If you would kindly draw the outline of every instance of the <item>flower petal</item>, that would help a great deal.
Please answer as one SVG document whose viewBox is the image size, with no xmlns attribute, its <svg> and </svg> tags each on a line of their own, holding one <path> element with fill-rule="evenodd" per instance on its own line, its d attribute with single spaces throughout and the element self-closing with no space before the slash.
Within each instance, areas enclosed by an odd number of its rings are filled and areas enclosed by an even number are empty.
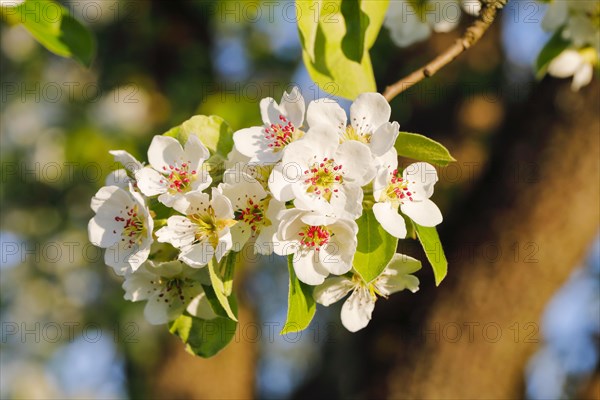
<svg viewBox="0 0 600 400">
<path fill-rule="evenodd" d="M 178 249 L 192 244 L 195 238 L 195 224 L 185 217 L 176 215 L 175 215 L 168 218 L 167 222 L 167 226 L 165 226 L 156 231 L 157 241 L 161 243 L 169 243 Z"/>
<path fill-rule="evenodd" d="M 319 285 L 323 283 L 325 279 L 329 274 L 329 272 L 323 269 L 320 265 L 317 254 L 313 250 L 296 254 L 293 259 L 293 268 L 299 280 L 309 285 Z"/>
<path fill-rule="evenodd" d="M 232 237 L 231 233 L 227 227 L 226 230 L 227 232 L 221 235 L 214 253 L 216 258 L 216 262 L 220 262 L 223 257 L 232 249 L 233 245 Z"/>
<path fill-rule="evenodd" d="M 144 316 L 149 323 L 155 325 L 160 325 L 169 322 L 168 313 L 168 303 L 161 301 L 162 299 L 157 296 L 154 296 L 148 300 L 144 309 Z"/>
<path fill-rule="evenodd" d="M 129 185 L 132 180 L 127 174 L 127 170 L 123 169 L 118 169 L 113 171 L 108 174 L 105 180 L 105 186 L 117 186 L 126 189 Z"/>
<path fill-rule="evenodd" d="M 321 98 L 311 102 L 308 106 L 306 118 L 310 128 L 322 127 L 327 128 L 340 135 L 344 133 L 346 129 L 347 117 L 345 112 L 336 101 L 328 98 Z"/>
<path fill-rule="evenodd" d="M 127 191 L 117 186 L 105 186 L 100 188 L 91 201 L 91 209 L 97 213 L 102 213 L 108 216 L 114 216 L 110 214 L 117 213 L 123 209 L 125 205 L 130 205 L 133 201 Z"/>
<path fill-rule="evenodd" d="M 235 132 L 233 136 L 235 147 L 239 152 L 245 156 L 250 157 L 250 161 L 257 162 L 264 159 L 265 160 L 272 159 L 272 162 L 278 161 L 281 157 L 280 153 L 275 154 L 268 146 L 268 145 L 265 135 L 264 127 L 260 127 L 256 126 L 239 130 Z"/>
<path fill-rule="evenodd" d="M 123 165 L 128 172 L 134 173 L 143 168 L 142 162 L 140 162 L 128 152 L 123 150 L 109 150 L 109 154 L 113 155 L 115 161 Z"/>
<path fill-rule="evenodd" d="M 373 155 L 378 157 L 382 156 L 392 149 L 397 138 L 399 134 L 399 124 L 396 122 L 388 122 L 381 125 L 373 134 L 371 138 L 370 147 Z"/>
<path fill-rule="evenodd" d="M 331 205 L 336 215 L 342 218 L 347 218 L 356 219 L 362 214 L 363 208 L 362 204 L 364 196 L 362 189 L 359 185 L 349 183 L 342 186 L 336 194 L 335 192 L 331 199 Z"/>
<path fill-rule="evenodd" d="M 158 171 L 163 171 L 173 165 L 181 159 L 184 153 L 182 146 L 177 139 L 168 136 L 156 135 L 153 139 L 148 150 L 148 159 L 151 166 Z"/>
<path fill-rule="evenodd" d="M 351 280 L 345 277 L 335 277 L 326 279 L 324 283 L 318 286 L 314 289 L 313 296 L 316 302 L 326 307 L 340 300 L 350 292 L 354 286 Z"/>
<path fill-rule="evenodd" d="M 144 195 L 149 196 L 153 196 L 167 192 L 167 187 L 166 178 L 161 174 L 155 170 L 149 167 L 145 167 L 136 172 L 135 176 L 137 183 L 138 188 L 141 190 Z"/>
<path fill-rule="evenodd" d="M 593 77 L 593 67 L 591 63 L 583 63 L 579 69 L 575 72 L 572 83 L 571 87 L 573 91 L 577 91 L 581 88 L 589 84 Z"/>
<path fill-rule="evenodd" d="M 355 332 L 362 329 L 367 326 L 371 318 L 375 305 L 375 300 L 370 295 L 367 289 L 363 287 L 356 289 L 344 303 L 341 312 L 341 318 L 343 326 L 351 332 Z"/>
<path fill-rule="evenodd" d="M 395 237 L 402 239 L 405 238 L 407 233 L 405 221 L 395 208 L 388 202 L 384 202 L 382 203 L 376 203 L 373 207 L 374 214 L 377 220 L 387 232 Z"/>
<path fill-rule="evenodd" d="M 438 176 L 435 167 L 430 164 L 423 162 L 417 162 L 409 165 L 403 172 L 403 178 L 408 182 L 409 188 L 414 193 L 413 198 L 418 199 L 428 199 L 433 193 L 435 184 L 438 180 Z"/>
<path fill-rule="evenodd" d="M 553 76 L 559 78 L 566 78 L 574 75 L 583 63 L 583 58 L 577 51 L 568 49 L 564 51 L 559 55 L 551 61 L 548 67 L 548 73 Z"/>
<path fill-rule="evenodd" d="M 91 243 L 102 248 L 106 248 L 111 246 L 120 241 L 123 228 L 123 223 L 107 218 L 100 218 L 96 216 L 90 220 L 88 224 L 88 236 Z"/>
<path fill-rule="evenodd" d="M 294 87 L 290 93 L 284 92 L 281 100 L 280 107 L 284 114 L 287 118 L 297 129 L 301 127 L 304 121 L 305 107 L 305 102 L 303 96 L 302 96 L 298 87 Z"/>
<path fill-rule="evenodd" d="M 379 127 L 389 121 L 391 114 L 391 108 L 384 96 L 379 93 L 363 93 L 356 98 L 350 108 L 350 123 L 357 133 L 364 134 L 369 133 L 373 134 Z"/>
<path fill-rule="evenodd" d="M 188 138 L 187 142 L 184 147 L 183 157 L 183 161 L 186 162 L 191 163 L 190 170 L 200 170 L 202 163 L 210 157 L 209 151 L 204 145 L 198 137 L 192 134 Z"/>
<path fill-rule="evenodd" d="M 211 244 L 205 241 L 206 242 L 201 242 L 188 247 L 182 250 L 180 254 L 179 259 L 187 264 L 192 267 L 197 268 L 203 267 L 207 265 L 214 255 L 215 251 Z"/>
<path fill-rule="evenodd" d="M 193 316 L 197 317 L 204 320 L 209 320 L 213 319 L 217 317 L 216 313 L 213 310 L 206 296 L 206 294 L 202 289 L 202 292 L 193 299 L 187 307 L 186 311 Z"/>
<path fill-rule="evenodd" d="M 407 289 L 414 293 L 419 290 L 419 279 L 412 274 L 420 269 L 421 269 L 421 262 L 418 260 L 403 254 L 396 253 L 386 268 L 374 283 L 382 294 L 387 296 L 402 290 Z"/>
<path fill-rule="evenodd" d="M 213 188 L 212 193 L 212 199 L 210 203 L 214 211 L 216 218 L 221 219 L 234 219 L 234 214 L 232 206 L 230 200 L 222 194 L 220 194 L 216 188 Z"/>
<path fill-rule="evenodd" d="M 270 175 L 268 183 L 269 189 L 276 200 L 284 202 L 294 199 L 294 194 L 292 186 L 290 182 L 283 172 L 283 166 L 280 164 L 274 168 Z"/>
<path fill-rule="evenodd" d="M 340 145 L 334 157 L 336 164 L 342 166 L 343 179 L 363 187 L 372 180 L 375 174 L 374 160 L 368 147 L 364 144 L 357 141 L 346 141 Z"/>
<path fill-rule="evenodd" d="M 251 238 L 252 234 L 252 230 L 249 224 L 242 221 L 238 221 L 237 223 L 229 228 L 230 230 L 232 241 L 236 247 L 241 249 L 247 241 Z"/>
<path fill-rule="evenodd" d="M 401 211 L 419 225 L 427 227 L 432 227 L 441 223 L 443 219 L 441 212 L 435 203 L 428 199 L 420 201 L 409 201 L 401 205 Z"/>
<path fill-rule="evenodd" d="M 275 100 L 271 97 L 267 97 L 262 99 L 259 104 L 261 116 L 263 123 L 268 126 L 272 124 L 277 124 L 281 122 L 279 118 L 283 113 L 281 109 Z"/>
</svg>

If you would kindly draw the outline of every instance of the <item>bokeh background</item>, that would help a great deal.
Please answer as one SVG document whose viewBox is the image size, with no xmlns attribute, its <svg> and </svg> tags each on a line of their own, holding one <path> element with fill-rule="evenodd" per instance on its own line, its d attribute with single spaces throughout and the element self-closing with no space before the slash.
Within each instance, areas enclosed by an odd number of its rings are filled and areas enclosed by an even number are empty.
<svg viewBox="0 0 600 400">
<path fill-rule="evenodd" d="M 107 150 L 124 148 L 142 161 L 151 138 L 195 114 L 220 114 L 235 130 L 260 123 L 258 103 L 263 96 L 279 99 L 283 91 L 297 84 L 308 101 L 325 95 L 310 79 L 303 65 L 292 1 L 143 1 L 85 0 L 66 4 L 96 35 L 98 52 L 90 70 L 45 51 L 22 27 L 0 24 L 1 109 L 0 278 L 1 341 L 0 346 L 0 398 L 306 398 L 460 397 L 599 398 L 600 270 L 598 237 L 599 199 L 599 100 L 597 79 L 577 93 L 571 92 L 568 80 L 535 80 L 531 65 L 548 35 L 539 28 L 545 5 L 531 1 L 512 1 L 482 42 L 432 79 L 417 85 L 392 101 L 393 117 L 407 131 L 423 133 L 445 144 L 459 162 L 441 170 L 434 198 L 446 216 L 440 230 L 450 263 L 448 279 L 437 290 L 426 264 L 419 274 L 422 290 L 379 301 L 371 325 L 356 335 L 346 332 L 339 322 L 339 307 L 321 308 L 308 331 L 284 337 L 277 335 L 285 319 L 288 275 L 284 260 L 276 257 L 249 259 L 237 278 L 236 289 L 242 305 L 240 326 L 232 344 L 211 360 L 201 360 L 185 353 L 182 344 L 162 326 L 150 326 L 142 317 L 143 304 L 125 302 L 120 280 L 102 262 L 102 252 L 87 242 L 87 223 L 92 214 L 88 201 L 116 166 Z M 455 40 L 470 20 L 466 16 L 457 31 L 438 35 L 405 49 L 395 47 L 384 27 L 371 53 L 380 90 L 425 63 Z M 426 259 L 414 241 L 401 241 L 400 251 Z"/>
</svg>

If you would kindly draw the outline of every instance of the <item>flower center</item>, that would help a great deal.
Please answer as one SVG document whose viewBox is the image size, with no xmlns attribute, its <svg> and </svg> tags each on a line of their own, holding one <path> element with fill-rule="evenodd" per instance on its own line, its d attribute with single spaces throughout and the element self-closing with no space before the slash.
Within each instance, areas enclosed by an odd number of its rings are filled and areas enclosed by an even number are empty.
<svg viewBox="0 0 600 400">
<path fill-rule="evenodd" d="M 332 194 L 338 192 L 337 187 L 343 183 L 342 165 L 337 165 L 333 159 L 324 158 L 322 162 L 317 162 L 312 165 L 309 170 L 304 171 L 304 183 L 308 185 L 306 191 L 315 195 L 323 197 L 328 201 L 330 201 Z"/>
<path fill-rule="evenodd" d="M 249 225 L 254 233 L 259 232 L 262 227 L 271 225 L 271 221 L 265 216 L 265 211 L 268 207 L 269 199 L 267 198 L 256 202 L 252 199 L 248 199 L 246 208 L 245 208 L 238 212 L 236 212 L 236 219 L 245 223 Z"/>
<path fill-rule="evenodd" d="M 124 217 L 119 215 L 114 217 L 115 221 L 124 223 L 123 229 L 121 233 L 122 241 L 126 242 L 126 246 L 130 248 L 136 244 L 140 244 L 146 232 L 143 216 L 138 214 L 138 206 L 134 205 L 131 209 L 129 206 L 124 207 L 127 211 Z M 116 234 L 116 231 L 112 232 Z"/>
<path fill-rule="evenodd" d="M 409 191 L 408 186 L 408 181 L 404 180 L 400 175 L 397 169 L 392 172 L 392 176 L 389 184 L 384 194 L 384 197 L 397 201 L 401 203 L 408 200 L 413 201 L 414 192 Z"/>
<path fill-rule="evenodd" d="M 276 124 L 271 124 L 270 127 L 266 127 L 264 131 L 265 137 L 268 141 L 268 147 L 270 148 L 275 152 L 281 151 L 285 146 L 298 139 L 303 135 L 303 132 L 297 129 L 292 122 L 287 120 L 282 114 L 279 118 L 281 122 Z"/>
<path fill-rule="evenodd" d="M 189 168 L 190 161 L 186 162 L 188 163 L 183 162 L 180 166 L 176 164 L 167 166 L 163 166 L 164 174 L 168 174 L 169 192 L 173 194 L 178 193 L 183 193 L 188 192 L 191 188 L 191 184 L 197 177 L 197 171 L 195 170 L 190 171 Z M 162 179 L 160 183 L 164 183 Z"/>
<path fill-rule="evenodd" d="M 160 290 L 157 301 L 165 301 L 163 302 L 168 303 L 177 298 L 181 301 L 185 301 L 185 296 L 183 290 L 189 288 L 193 288 L 197 283 L 189 279 L 180 277 L 170 278 L 159 277 L 157 280 L 150 281 L 151 284 L 155 286 L 154 290 Z M 189 300 L 194 299 L 191 296 Z M 168 307 L 171 307 L 170 303 Z"/>
<path fill-rule="evenodd" d="M 216 249 L 218 245 L 220 231 L 235 224 L 236 220 L 226 219 L 221 219 L 217 218 L 211 205 L 207 207 L 207 212 L 194 214 L 188 216 L 189 219 L 196 224 L 195 237 L 196 243 L 201 242 L 206 240 Z"/>
<path fill-rule="evenodd" d="M 347 125 L 345 132 L 341 135 L 340 139 L 340 143 L 353 140 L 358 141 L 365 144 L 369 144 L 371 140 L 372 133 L 362 133 L 358 132 L 354 129 L 352 125 Z"/>
<path fill-rule="evenodd" d="M 300 239 L 301 245 L 305 248 L 312 249 L 313 247 L 316 251 L 320 251 L 320 248 L 328 243 L 330 239 L 334 234 L 325 226 L 305 226 L 301 232 L 299 232 Z"/>
</svg>

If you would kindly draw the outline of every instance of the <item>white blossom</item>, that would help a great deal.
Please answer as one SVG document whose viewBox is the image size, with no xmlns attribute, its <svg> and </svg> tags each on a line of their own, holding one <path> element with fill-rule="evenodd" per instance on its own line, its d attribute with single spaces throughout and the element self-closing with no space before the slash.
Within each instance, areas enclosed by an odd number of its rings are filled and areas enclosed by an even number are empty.
<svg viewBox="0 0 600 400">
<path fill-rule="evenodd" d="M 348 141 L 340 144 L 337 136 L 325 132 L 321 138 L 313 134 L 289 145 L 280 164 L 273 169 L 269 182 L 269 188 L 276 199 L 280 201 L 287 201 L 293 199 L 295 207 L 305 210 L 320 210 L 324 214 L 328 214 L 355 219 L 361 215 L 362 209 L 363 192 L 361 188 L 372 180 L 375 171 L 372 157 L 367 146 L 357 141 Z"/>
<path fill-rule="evenodd" d="M 421 268 L 421 262 L 407 255 L 395 254 L 392 259 L 381 274 L 371 282 L 366 282 L 357 274 L 353 274 L 351 278 L 345 276 L 328 278 L 324 283 L 316 287 L 314 291 L 314 297 L 316 301 L 324 306 L 328 306 L 340 300 L 349 293 L 351 293 L 342 306 L 341 315 L 342 324 L 350 331 L 355 332 L 367 326 L 371 318 L 378 295 L 385 297 L 402 290 L 407 289 L 414 293 L 419 290 L 419 279 L 412 274 Z"/>
<path fill-rule="evenodd" d="M 286 146 L 302 137 L 305 133 L 300 129 L 304 121 L 305 105 L 304 100 L 298 88 L 294 87 L 290 93 L 284 92 L 280 104 L 271 98 L 263 98 L 260 103 L 260 108 L 263 125 L 244 129 L 235 132 L 233 137 L 236 150 L 240 153 L 250 158 L 250 162 L 262 164 L 274 163 L 280 160 Z"/>
<path fill-rule="evenodd" d="M 281 221 L 277 233 L 280 245 L 275 247 L 274 252 L 279 255 L 287 255 L 294 254 L 293 261 L 294 270 L 300 281 L 310 285 L 317 285 L 322 283 L 329 274 L 340 275 L 348 272 L 352 267 L 352 262 L 356 251 L 358 226 L 354 221 L 325 216 L 315 212 L 296 209 L 287 209 L 280 214 Z"/>
<path fill-rule="evenodd" d="M 217 316 L 212 309 L 201 284 L 201 278 L 198 270 L 193 269 L 179 261 L 159 262 L 148 261 L 136 271 L 126 276 L 123 285 L 125 292 L 124 299 L 132 301 L 147 301 L 144 311 L 145 318 L 152 324 L 164 324 L 177 318 L 185 311 L 192 315 L 202 319 L 212 319 Z"/>
<path fill-rule="evenodd" d="M 422 226 L 430 227 L 438 225 L 443 219 L 439 208 L 429 199 L 433 193 L 434 185 L 438 181 L 437 173 L 434 167 L 428 163 L 420 162 L 409 165 L 401 174 L 398 170 L 398 163 L 395 150 L 392 155 L 380 169 L 373 183 L 374 198 L 376 202 L 373 207 L 373 211 L 377 220 L 388 233 L 399 238 L 404 238 L 407 232 L 405 222 L 398 209 L 416 223 Z"/>
<path fill-rule="evenodd" d="M 247 180 L 236 183 L 223 183 L 219 185 L 220 192 L 230 200 L 237 223 L 230 228 L 234 245 L 240 249 L 249 239 L 254 238 L 253 247 L 257 253 L 268 255 L 272 253 L 274 244 L 277 240 L 276 235 L 278 224 L 278 214 L 285 209 L 285 204 L 274 199 L 268 194 L 260 183 L 247 176 Z"/>
<path fill-rule="evenodd" d="M 203 164 L 209 157 L 209 151 L 195 135 L 190 135 L 186 144 L 183 148 L 178 140 L 171 137 L 156 135 L 153 139 L 148 151 L 148 159 L 151 166 L 143 168 L 136 172 L 135 176 L 139 188 L 145 196 L 159 195 L 157 200 L 169 207 L 174 207 L 177 202 L 182 200 L 187 192 L 204 190 L 213 182 L 207 171 L 203 169 Z"/>
<path fill-rule="evenodd" d="M 156 232 L 157 240 L 163 243 L 169 243 L 181 250 L 179 259 L 189 265 L 197 268 L 205 266 L 215 255 L 218 263 L 233 246 L 232 236 L 230 228 L 236 223 L 231 202 L 215 188 L 212 190 L 212 200 L 207 193 L 196 191 L 187 193 L 182 200 L 176 203 L 175 209 L 185 216 L 176 215 L 169 217 L 165 226 Z"/>
<path fill-rule="evenodd" d="M 582 87 L 590 83 L 593 77 L 593 63 L 581 52 L 571 49 L 565 50 L 550 62 L 548 69 L 548 73 L 553 76 L 559 78 L 564 78 L 573 77 L 571 88 L 573 91 L 577 91 Z M 590 47 L 588 52 L 595 52 Z"/>
<path fill-rule="evenodd" d="M 90 242 L 97 246 L 107 249 L 105 255 L 105 263 L 113 268 L 117 274 L 122 275 L 129 271 L 135 271 L 148 257 L 152 241 L 153 221 L 141 195 L 132 189 L 126 190 L 116 186 L 105 186 L 100 189 L 92 199 L 91 208 L 97 214 L 88 222 L 88 233 Z"/>
<path fill-rule="evenodd" d="M 114 156 L 114 160 L 122 165 L 125 168 L 114 170 L 107 176 L 105 184 L 107 186 L 118 186 L 126 189 L 130 183 L 136 186 L 135 173 L 143 168 L 143 164 L 140 162 L 128 152 L 123 150 L 112 150 L 108 152 Z"/>
<path fill-rule="evenodd" d="M 391 114 L 391 107 L 385 98 L 380 93 L 363 93 L 357 97 L 350 108 L 350 124 L 348 124 L 346 113 L 336 102 L 326 98 L 315 100 L 309 104 L 307 114 L 307 121 L 310 127 L 308 135 L 320 140 L 329 134 L 334 134 L 338 136 L 340 142 L 355 141 L 362 143 L 369 147 L 373 156 L 378 157 L 383 156 L 393 147 L 399 132 L 399 123 L 389 121 Z"/>
</svg>

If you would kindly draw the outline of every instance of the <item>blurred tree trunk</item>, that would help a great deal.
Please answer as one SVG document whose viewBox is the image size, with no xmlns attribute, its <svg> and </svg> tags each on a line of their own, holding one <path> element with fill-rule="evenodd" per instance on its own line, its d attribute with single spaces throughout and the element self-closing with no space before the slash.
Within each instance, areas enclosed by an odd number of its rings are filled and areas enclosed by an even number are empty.
<svg viewBox="0 0 600 400">
<path fill-rule="evenodd" d="M 256 344 L 239 336 L 239 328 L 237 334 L 225 348 L 214 357 L 207 359 L 193 356 L 185 351 L 184 345 L 179 338 L 171 336 L 167 343 L 167 348 L 163 353 L 165 357 L 158 366 L 157 370 L 152 373 L 153 381 L 148 383 L 153 389 L 150 394 L 150 398 L 163 399 L 248 399 L 254 396 L 255 384 Z M 239 308 L 239 324 L 246 325 L 252 322 L 254 318 L 251 311 L 240 303 Z"/>
<path fill-rule="evenodd" d="M 524 367 L 540 339 L 538 321 L 547 302 L 582 259 L 598 231 L 600 197 L 598 192 L 600 151 L 599 88 L 595 82 L 580 93 L 572 93 L 566 84 L 541 86 L 526 106 L 507 119 L 508 123 L 502 131 L 490 169 L 462 211 L 454 214 L 461 217 L 449 222 L 444 231 L 449 253 L 461 255 L 451 264 L 448 278 L 436 292 L 423 321 L 423 330 L 400 348 L 390 369 L 381 377 L 391 398 L 518 398 L 523 396 Z M 484 212 L 472 214 L 478 208 Z"/>
</svg>

